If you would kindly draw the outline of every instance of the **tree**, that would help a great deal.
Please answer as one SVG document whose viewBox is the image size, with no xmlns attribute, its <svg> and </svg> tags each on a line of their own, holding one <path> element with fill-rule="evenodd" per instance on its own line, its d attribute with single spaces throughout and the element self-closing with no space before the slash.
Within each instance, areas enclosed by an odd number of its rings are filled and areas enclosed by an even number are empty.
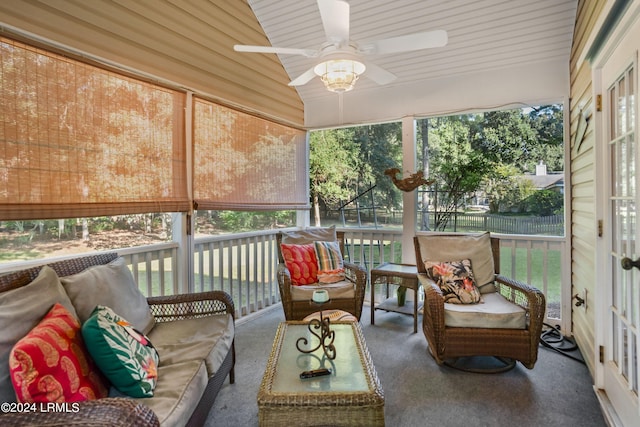
<svg viewBox="0 0 640 427">
<path fill-rule="evenodd" d="M 429 130 L 430 120 L 426 118 L 418 121 L 418 130 L 419 140 L 421 143 L 421 149 L 419 153 L 422 157 L 422 166 L 423 176 L 429 179 L 430 175 L 429 146 Z M 421 202 L 422 206 L 422 219 L 421 230 L 430 230 L 429 221 L 429 210 L 430 200 L 428 191 L 424 191 L 422 194 L 422 198 Z"/>
<path fill-rule="evenodd" d="M 357 146 L 354 142 L 354 129 L 346 129 L 324 130 L 310 133 L 310 193 L 313 201 L 315 224 L 320 227 L 320 214 L 319 207 L 321 198 L 326 205 L 336 207 L 341 200 L 348 199 L 351 193 L 349 189 L 358 183 L 358 164 L 360 159 Z"/>
<path fill-rule="evenodd" d="M 520 110 L 505 110 L 484 113 L 474 123 L 473 130 L 473 147 L 478 150 L 487 158 L 498 164 L 507 164 L 514 165 L 522 173 L 533 170 L 539 161 L 534 155 L 534 148 L 537 144 L 536 133 L 532 127 L 528 116 Z"/>
<path fill-rule="evenodd" d="M 521 211 L 525 210 L 523 204 L 527 197 L 531 196 L 536 191 L 530 180 L 524 178 L 514 165 L 496 165 L 490 176 L 485 182 L 485 191 L 489 200 L 489 208 L 491 213 L 507 212 L 513 210 Z"/>
<path fill-rule="evenodd" d="M 536 139 L 538 143 L 532 150 L 533 157 L 543 161 L 551 171 L 560 171 L 564 170 L 564 135 L 563 112 L 562 105 L 558 104 L 554 104 L 530 110 L 529 117 L 532 127 L 536 133 Z"/>
<path fill-rule="evenodd" d="M 437 127 L 432 130 L 429 141 L 430 145 L 431 173 L 430 178 L 436 179 L 436 193 L 434 197 L 434 205 L 436 210 L 435 229 L 444 230 L 452 217 L 458 210 L 467 195 L 479 189 L 484 179 L 492 168 L 492 163 L 478 151 L 473 149 L 471 143 L 470 127 L 468 121 L 468 117 L 462 116 L 441 118 Z"/>
<path fill-rule="evenodd" d="M 550 216 L 559 213 L 563 210 L 564 200 L 562 193 L 552 190 L 546 189 L 537 191 L 530 195 L 526 200 L 526 207 L 527 211 L 539 216 Z"/>
<path fill-rule="evenodd" d="M 402 197 L 399 191 L 388 177 L 384 175 L 384 170 L 401 165 L 402 153 L 402 128 L 400 122 L 393 122 L 355 128 L 355 140 L 359 147 L 361 159 L 361 169 L 359 173 L 360 182 L 364 184 L 375 184 L 374 195 L 375 203 L 387 209 L 401 208 Z"/>
<path fill-rule="evenodd" d="M 384 174 L 384 170 L 390 167 L 395 167 L 400 163 L 402 154 L 401 123 L 386 123 L 375 125 L 311 132 L 310 137 L 310 188 L 314 209 L 315 224 L 320 225 L 319 207 L 321 202 L 330 207 L 337 208 L 341 203 L 352 199 L 371 186 L 375 186 L 373 193 L 374 204 L 389 209 L 401 206 L 401 198 L 399 192 L 392 183 Z"/>
</svg>

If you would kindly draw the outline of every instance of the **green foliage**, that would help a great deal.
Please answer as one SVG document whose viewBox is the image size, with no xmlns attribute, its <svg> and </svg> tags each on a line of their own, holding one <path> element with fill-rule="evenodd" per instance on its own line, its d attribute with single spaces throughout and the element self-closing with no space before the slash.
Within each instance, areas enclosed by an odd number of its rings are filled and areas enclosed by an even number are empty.
<svg viewBox="0 0 640 427">
<path fill-rule="evenodd" d="M 527 211 L 538 216 L 547 216 L 560 213 L 563 211 L 564 201 L 564 197 L 560 192 L 546 189 L 544 190 L 536 191 L 527 198 L 525 202 Z"/>
<path fill-rule="evenodd" d="M 312 198 L 319 197 L 327 206 L 336 207 L 340 201 L 350 198 L 354 187 L 358 181 L 358 169 L 361 168 L 359 150 L 354 137 L 354 128 L 349 129 L 325 130 L 310 133 L 310 190 Z"/>
<path fill-rule="evenodd" d="M 451 216 L 462 204 L 467 195 L 479 189 L 485 177 L 491 171 L 492 163 L 479 152 L 473 149 L 471 143 L 471 127 L 466 117 L 446 117 L 439 120 L 436 128 L 432 130 L 429 145 L 431 163 L 430 170 L 430 178 L 436 180 L 437 195 L 434 199 L 434 204 L 437 212 L 435 228 L 441 230 L 445 228 Z"/>
<path fill-rule="evenodd" d="M 522 173 L 532 170 L 540 159 L 535 158 L 533 149 L 536 144 L 536 133 L 532 127 L 529 117 L 520 110 L 505 110 L 484 113 L 480 116 L 480 120 L 474 121 L 473 138 L 473 147 L 482 152 L 485 157 L 497 164 L 510 164 L 516 166 Z"/>
<path fill-rule="evenodd" d="M 531 182 L 521 177 L 525 174 L 534 172 L 537 164 L 542 160 L 551 171 L 563 171 L 564 161 L 562 105 L 550 105 L 537 108 L 518 109 L 424 119 L 418 122 L 418 151 L 425 176 L 437 182 L 429 188 L 432 192 L 422 199 L 423 207 L 434 206 L 439 226 L 444 226 L 453 212 L 462 208 L 469 197 L 480 192 L 489 197 L 492 212 L 531 211 L 527 199 L 536 191 Z M 415 172 L 402 169 L 402 128 L 400 122 L 310 132 L 310 186 L 312 199 L 315 205 L 322 204 L 333 209 L 355 196 L 370 184 L 375 184 L 374 201 L 377 207 L 389 210 L 401 208 L 402 194 L 384 174 L 384 170 L 394 167 L 402 170 L 404 175 Z M 367 197 L 361 204 L 370 203 Z"/>
<path fill-rule="evenodd" d="M 489 201 L 489 208 L 491 213 L 495 213 L 515 211 L 519 212 L 527 209 L 523 204 L 526 199 L 536 191 L 531 181 L 524 178 L 514 165 L 497 165 L 485 182 L 484 189 Z"/>
<path fill-rule="evenodd" d="M 388 209 L 401 208 L 401 194 L 390 179 L 384 175 L 384 171 L 389 168 L 398 167 L 402 161 L 402 127 L 400 121 L 375 125 L 364 126 L 355 128 L 356 141 L 360 148 L 360 155 L 363 164 L 368 166 L 360 176 L 361 182 L 375 184 L 374 195 L 376 203 Z"/>
<path fill-rule="evenodd" d="M 263 229 L 270 229 L 275 228 L 281 224 L 290 225 L 292 218 L 296 216 L 294 211 L 266 211 L 252 212 L 230 211 L 221 211 L 214 217 L 218 219 L 215 223 L 216 228 L 231 232 L 239 232 Z"/>
<path fill-rule="evenodd" d="M 319 205 L 322 204 L 331 209 L 336 209 L 374 185 L 374 199 L 377 206 L 389 209 L 401 206 L 401 197 L 398 191 L 384 174 L 384 170 L 400 164 L 402 156 L 401 123 L 387 123 L 384 124 L 310 132 L 310 191 L 316 214 L 316 222 L 319 221 Z M 368 205 L 368 196 L 363 202 Z"/>
</svg>

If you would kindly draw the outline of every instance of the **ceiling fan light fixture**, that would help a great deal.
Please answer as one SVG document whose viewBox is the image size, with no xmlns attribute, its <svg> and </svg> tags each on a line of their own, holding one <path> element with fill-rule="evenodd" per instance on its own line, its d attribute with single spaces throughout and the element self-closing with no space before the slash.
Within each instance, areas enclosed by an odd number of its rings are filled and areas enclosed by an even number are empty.
<svg viewBox="0 0 640 427">
<path fill-rule="evenodd" d="M 333 60 L 328 60 L 319 64 L 314 67 L 315 74 L 319 76 L 328 90 L 334 92 L 340 93 L 352 90 L 360 75 L 367 69 L 363 63 L 349 59 L 335 59 Z"/>
</svg>

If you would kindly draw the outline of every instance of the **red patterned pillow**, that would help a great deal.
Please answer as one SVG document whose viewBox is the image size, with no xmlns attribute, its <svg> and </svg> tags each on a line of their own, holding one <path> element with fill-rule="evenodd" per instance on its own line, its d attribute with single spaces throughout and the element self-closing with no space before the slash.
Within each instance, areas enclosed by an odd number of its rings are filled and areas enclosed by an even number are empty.
<svg viewBox="0 0 640 427">
<path fill-rule="evenodd" d="M 291 275 L 292 284 L 296 286 L 313 284 L 318 282 L 317 274 L 318 270 L 317 260 L 314 245 L 314 243 L 302 245 L 288 244 L 281 244 L 281 248 L 285 264 Z"/>
<path fill-rule="evenodd" d="M 43 320 L 15 345 L 11 351 L 9 363 L 11 378 L 16 394 L 18 402 L 73 402 L 91 400 L 106 397 L 108 390 L 103 379 L 88 354 L 83 342 L 79 322 L 65 307 L 57 302 Z"/>
</svg>

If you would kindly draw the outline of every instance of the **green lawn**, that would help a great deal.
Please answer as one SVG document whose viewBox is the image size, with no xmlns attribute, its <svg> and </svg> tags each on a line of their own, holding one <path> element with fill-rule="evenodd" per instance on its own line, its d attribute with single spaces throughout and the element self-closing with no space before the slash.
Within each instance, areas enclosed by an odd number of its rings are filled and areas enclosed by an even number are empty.
<svg viewBox="0 0 640 427">
<path fill-rule="evenodd" d="M 547 251 L 547 286 L 546 293 L 547 303 L 560 303 L 561 299 L 562 270 L 561 265 L 561 256 L 560 251 Z M 544 252 L 540 249 L 531 249 L 531 280 L 529 284 L 541 290 L 544 290 L 543 272 L 544 272 Z M 515 279 L 527 283 L 527 249 L 523 248 L 516 248 Z M 510 248 L 501 248 L 501 273 L 510 277 L 511 267 L 511 252 Z"/>
<path fill-rule="evenodd" d="M 527 283 L 539 289 L 544 291 L 544 251 L 540 249 L 531 249 L 531 279 L 528 283 L 527 276 L 527 248 L 517 248 L 515 251 L 515 272 L 514 279 Z M 546 293 L 547 303 L 554 303 L 559 304 L 561 301 L 561 281 L 562 277 L 561 258 L 560 251 L 550 250 L 546 252 L 547 256 L 547 286 Z M 500 269 L 501 273 L 507 276 L 511 276 L 511 248 L 501 248 L 501 264 Z M 365 247 L 366 262 L 369 269 L 380 263 L 380 246 L 376 245 L 373 252 L 374 260 L 369 259 L 370 253 L 368 247 Z M 395 242 L 394 252 L 395 256 L 394 262 L 401 262 L 402 247 L 400 242 Z M 391 245 L 388 244 L 383 247 L 384 260 L 390 260 L 391 256 Z M 360 248 L 358 245 L 350 259 L 354 260 L 359 264 L 360 258 Z"/>
</svg>

